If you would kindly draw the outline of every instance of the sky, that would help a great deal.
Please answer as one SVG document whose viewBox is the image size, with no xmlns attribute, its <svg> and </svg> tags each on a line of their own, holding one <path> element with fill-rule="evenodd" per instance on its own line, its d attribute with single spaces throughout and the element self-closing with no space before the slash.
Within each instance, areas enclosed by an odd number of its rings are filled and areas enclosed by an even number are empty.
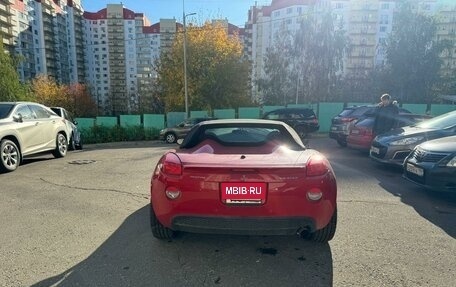
<svg viewBox="0 0 456 287">
<path fill-rule="evenodd" d="M 178 22 L 182 22 L 183 12 L 183 1 L 185 6 L 185 14 L 196 13 L 198 14 L 186 17 L 187 22 L 194 22 L 201 23 L 209 19 L 223 19 L 227 18 L 230 23 L 243 28 L 247 18 L 249 8 L 257 3 L 257 5 L 270 5 L 272 0 L 82 0 L 82 5 L 85 11 L 92 12 L 96 12 L 106 7 L 107 4 L 118 4 L 123 3 L 124 7 L 138 13 L 144 13 L 151 23 L 159 22 L 160 18 L 175 18 Z"/>
</svg>

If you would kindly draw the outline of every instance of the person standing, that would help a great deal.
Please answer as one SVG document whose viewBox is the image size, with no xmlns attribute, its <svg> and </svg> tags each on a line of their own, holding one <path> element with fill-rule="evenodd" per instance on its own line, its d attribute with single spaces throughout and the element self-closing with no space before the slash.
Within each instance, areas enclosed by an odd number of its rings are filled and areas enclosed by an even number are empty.
<svg viewBox="0 0 456 287">
<path fill-rule="evenodd" d="M 391 102 L 391 96 L 388 94 L 383 94 L 380 98 L 381 101 L 378 106 L 375 113 L 375 117 L 373 129 L 374 134 L 377 135 L 390 131 L 394 127 L 399 110 L 398 107 Z"/>
</svg>

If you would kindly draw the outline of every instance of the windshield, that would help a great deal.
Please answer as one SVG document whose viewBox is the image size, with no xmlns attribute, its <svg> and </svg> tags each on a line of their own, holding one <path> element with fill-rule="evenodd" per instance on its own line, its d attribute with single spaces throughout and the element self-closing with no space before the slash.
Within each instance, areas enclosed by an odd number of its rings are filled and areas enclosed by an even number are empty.
<svg viewBox="0 0 456 287">
<path fill-rule="evenodd" d="M 452 127 L 456 125 L 456 111 L 448 113 L 447 113 L 429 120 L 424 121 L 416 125 L 416 126 L 420 128 L 431 129 L 444 129 Z"/>
<path fill-rule="evenodd" d="M 0 119 L 3 119 L 7 117 L 14 106 L 13 104 L 0 104 Z"/>
</svg>

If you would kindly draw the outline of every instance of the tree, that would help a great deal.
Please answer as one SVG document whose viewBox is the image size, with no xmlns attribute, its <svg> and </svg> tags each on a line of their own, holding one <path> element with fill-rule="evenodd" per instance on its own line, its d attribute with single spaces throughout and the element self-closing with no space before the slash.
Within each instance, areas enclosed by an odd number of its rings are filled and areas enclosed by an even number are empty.
<svg viewBox="0 0 456 287">
<path fill-rule="evenodd" d="M 0 101 L 13 101 L 28 100 L 29 96 L 28 93 L 27 86 L 21 83 L 18 74 L 16 70 L 16 65 L 17 59 L 13 58 L 10 54 L 6 53 L 3 46 L 3 44 L 0 40 Z"/>
<path fill-rule="evenodd" d="M 187 72 L 189 108 L 194 109 L 208 109 L 234 107 L 241 105 L 246 105 L 250 103 L 249 92 L 249 63 L 242 59 L 242 47 L 238 36 L 228 36 L 226 28 L 220 25 L 213 25 L 206 22 L 202 27 L 190 26 L 187 30 Z M 176 36 L 171 48 L 167 51 L 163 51 L 155 67 L 158 76 L 156 90 L 159 94 L 159 101 L 164 102 L 165 112 L 172 111 L 184 110 L 185 101 L 184 90 L 183 55 L 183 34 L 181 30 Z"/>
<path fill-rule="evenodd" d="M 79 117 L 92 117 L 97 115 L 97 106 L 89 93 L 87 86 L 77 83 L 72 85 L 64 86 L 64 94 L 68 97 L 64 104 L 67 104 L 67 106 L 64 106 L 67 110 L 71 112 L 74 116 Z"/>
<path fill-rule="evenodd" d="M 332 16 L 329 12 L 317 18 L 313 15 L 308 15 L 302 18 L 300 27 L 290 38 L 284 30 L 277 34 L 274 45 L 267 51 L 265 59 L 265 76 L 258 81 L 259 89 L 263 94 L 265 104 L 286 104 L 291 102 L 300 103 L 332 100 L 338 92 L 335 88 L 339 81 L 343 58 L 348 42 L 343 29 L 335 29 Z"/>
<path fill-rule="evenodd" d="M 343 57 L 348 45 L 348 41 L 344 30 L 335 28 L 332 13 L 326 13 L 317 18 L 313 15 L 309 15 L 303 18 L 300 28 L 296 34 L 294 49 L 294 54 L 298 64 L 295 72 L 302 81 L 303 85 L 303 91 L 307 91 L 303 98 L 309 102 L 332 100 L 339 77 L 338 72 L 341 72 L 343 67 Z"/>
<path fill-rule="evenodd" d="M 274 45 L 267 49 L 264 64 L 264 70 L 265 76 L 261 78 L 257 81 L 258 87 L 262 95 L 261 103 L 265 105 L 285 105 L 292 101 L 291 96 L 294 95 L 294 87 L 296 87 L 297 79 L 292 80 L 292 64 L 294 60 L 292 56 L 291 49 L 293 42 L 292 35 L 286 32 L 277 34 L 277 36 L 274 40 Z"/>
<path fill-rule="evenodd" d="M 436 21 L 434 17 L 418 13 L 413 11 L 411 1 L 405 1 L 400 6 L 398 13 L 396 14 L 392 33 L 386 42 L 387 60 L 387 67 L 392 84 L 393 95 L 404 102 L 429 102 L 433 99 L 432 91 L 440 81 L 440 70 L 442 62 L 439 56 L 446 48 L 448 43 L 444 41 L 440 41 L 436 40 L 436 32 L 437 28 Z"/>
<path fill-rule="evenodd" d="M 31 87 L 35 101 L 50 107 L 55 106 L 68 108 L 70 105 L 70 100 L 67 94 L 67 91 L 64 86 L 59 85 L 54 79 L 45 75 L 39 75 L 31 81 Z"/>
</svg>

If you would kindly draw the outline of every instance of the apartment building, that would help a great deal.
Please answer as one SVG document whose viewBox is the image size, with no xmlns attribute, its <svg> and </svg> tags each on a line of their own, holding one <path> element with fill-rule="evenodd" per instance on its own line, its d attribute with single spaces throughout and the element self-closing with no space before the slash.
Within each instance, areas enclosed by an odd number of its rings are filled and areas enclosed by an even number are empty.
<svg viewBox="0 0 456 287">
<path fill-rule="evenodd" d="M 15 4 L 15 0 L 0 0 L 0 40 L 3 45 L 5 50 L 12 51 L 14 46 L 13 41 L 14 34 L 13 33 L 13 25 L 14 27 L 13 18 L 13 14 L 11 10 L 11 5 Z"/>
<path fill-rule="evenodd" d="M 86 67 L 86 74 L 92 93 L 96 98 L 100 111 L 107 114 L 123 114 L 150 111 L 153 104 L 152 94 L 157 74 L 153 70 L 154 61 L 159 57 L 160 51 L 170 46 L 178 27 L 175 19 L 162 19 L 157 23 L 151 25 L 149 20 L 141 13 L 136 13 L 126 8 L 121 4 L 108 4 L 106 8 L 94 13 L 84 12 L 85 25 Z"/>
<path fill-rule="evenodd" d="M 22 81 L 29 80 L 40 74 L 49 75 L 59 82 L 68 84 L 84 81 L 83 53 L 81 20 L 82 14 L 81 0 L 11 0 L 7 1 L 1 0 L 0 3 L 8 2 L 6 6 L 9 16 L 9 26 L 1 25 L 3 31 L 7 26 L 10 33 L 8 39 L 11 51 L 22 59 L 18 69 L 19 76 Z M 0 10 L 4 10 L 4 6 L 0 5 Z"/>
<path fill-rule="evenodd" d="M 344 59 L 343 75 L 351 79 L 362 78 L 376 66 L 384 64 L 386 60 L 386 52 L 383 45 L 392 31 L 394 19 L 394 13 L 397 9 L 400 0 L 332 0 L 328 1 L 318 0 L 272 0 L 270 6 L 254 6 L 249 10 L 248 19 L 245 26 L 244 52 L 252 62 L 252 71 L 253 83 L 264 75 L 264 59 L 266 51 L 274 44 L 275 35 L 284 31 L 292 33 L 299 27 L 299 21 L 302 16 L 311 13 L 317 17 L 322 13 L 331 11 L 334 17 L 336 29 L 343 29 L 350 40 L 350 48 Z M 456 43 L 456 37 L 455 33 L 456 27 L 456 2 L 449 0 L 419 0 L 413 3 L 416 10 L 420 12 L 438 16 L 439 22 L 438 38 L 451 40 Z M 442 56 L 446 66 L 441 70 L 448 75 L 456 68 L 456 46 L 451 52 Z M 252 97 L 257 100 L 261 98 L 255 85 L 253 84 Z"/>
</svg>

